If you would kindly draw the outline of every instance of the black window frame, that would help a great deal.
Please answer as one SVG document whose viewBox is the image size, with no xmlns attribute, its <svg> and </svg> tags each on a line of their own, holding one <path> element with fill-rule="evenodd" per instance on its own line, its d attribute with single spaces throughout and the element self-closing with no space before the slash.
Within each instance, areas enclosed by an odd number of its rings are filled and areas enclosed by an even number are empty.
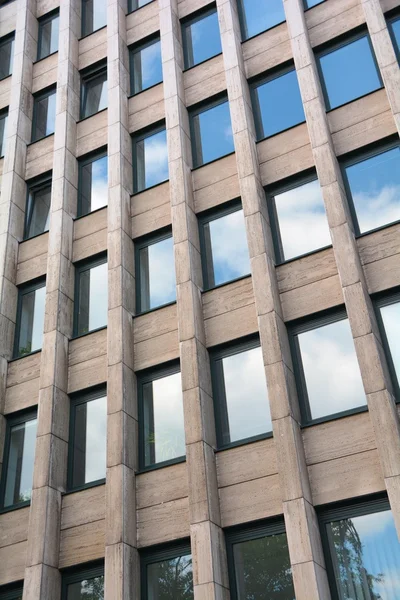
<svg viewBox="0 0 400 600">
<path fill-rule="evenodd" d="M 67 492 L 75 492 L 105 484 L 106 477 L 86 483 L 79 486 L 73 486 L 74 460 L 75 424 L 76 422 L 76 407 L 105 396 L 107 396 L 107 388 L 106 384 L 100 384 L 100 385 L 70 395 L 70 407 L 69 430 L 68 452 L 67 475 Z M 104 442 L 106 446 L 106 437 Z"/>
<path fill-rule="evenodd" d="M 239 354 L 257 348 L 261 348 L 261 341 L 258 333 L 241 338 L 232 341 L 209 349 L 210 366 L 213 398 L 213 403 L 215 423 L 217 447 L 217 451 L 228 449 L 244 445 L 260 440 L 271 438 L 273 437 L 273 430 L 231 442 L 225 443 L 222 437 L 223 427 L 225 423 L 225 430 L 229 431 L 229 421 L 222 363 L 222 359 L 234 355 Z M 266 395 L 266 403 L 269 403 L 269 399 Z"/>
<path fill-rule="evenodd" d="M 4 505 L 6 480 L 10 448 L 10 444 L 11 428 L 26 422 L 37 419 L 38 413 L 37 407 L 31 407 L 6 416 L 6 426 L 3 459 L 3 465 L 0 480 L 0 514 L 1 514 L 31 505 L 31 500 L 28 500 L 10 505 L 6 507 Z M 32 473 L 32 487 L 33 485 L 33 471 Z"/>
<path fill-rule="evenodd" d="M 151 564 L 157 563 L 187 555 L 192 553 L 190 542 L 190 539 L 185 539 L 174 542 L 155 546 L 144 549 L 139 552 L 140 560 L 140 584 L 141 592 L 140 594 L 141 600 L 148 600 L 148 596 L 147 567 Z"/>
<path fill-rule="evenodd" d="M 87 166 L 87 165 L 105 157 L 108 159 L 108 150 L 107 146 L 105 146 L 78 158 L 78 194 L 77 211 L 77 215 L 76 219 L 78 219 L 103 209 L 107 207 L 107 204 L 104 206 L 89 212 L 85 213 L 82 212 L 82 186 L 83 176 L 82 174 L 83 168 Z M 108 173 L 108 168 L 107 169 L 107 175 Z"/>
<path fill-rule="evenodd" d="M 107 23 L 106 23 L 102 26 L 89 32 L 85 32 L 86 14 L 86 1 L 82 0 L 81 1 L 81 36 L 80 40 L 87 37 L 98 31 L 107 27 Z"/>
<path fill-rule="evenodd" d="M 391 379 L 396 403 L 400 403 L 400 381 L 395 368 L 386 331 L 380 308 L 394 304 L 400 304 L 400 287 L 398 287 L 391 290 L 383 292 L 373 297 L 373 304 L 381 337 L 382 344 L 384 351 Z"/>
<path fill-rule="evenodd" d="M 135 0 L 128 0 L 128 10 L 127 14 L 129 14 L 147 6 L 147 4 L 150 4 L 156 0 L 151 0 L 142 6 L 132 6 L 136 3 Z"/>
<path fill-rule="evenodd" d="M 344 305 L 301 318 L 287 324 L 287 328 L 290 348 L 293 363 L 295 380 L 299 403 L 302 427 L 306 427 L 338 419 L 344 417 L 368 411 L 367 399 L 364 405 L 312 419 L 309 403 L 307 386 L 304 373 L 300 348 L 297 335 L 332 324 L 349 318 Z"/>
<path fill-rule="evenodd" d="M 50 96 L 57 93 L 56 87 L 53 85 L 43 90 L 38 93 L 33 95 L 33 116 L 32 121 L 31 144 L 35 143 L 52 135 L 54 135 L 54 131 L 44 136 L 37 138 L 34 135 L 36 129 L 37 115 L 37 102 L 41 101 Z"/>
<path fill-rule="evenodd" d="M 132 97 L 151 89 L 163 82 L 163 78 L 158 82 L 151 85 L 141 90 L 135 91 L 134 80 L 134 55 L 138 53 L 156 43 L 161 41 L 159 32 L 158 32 L 129 47 L 129 59 L 130 81 L 130 97 Z M 160 55 L 161 53 L 161 47 L 160 49 Z"/>
<path fill-rule="evenodd" d="M 108 109 L 108 106 L 88 116 L 84 116 L 84 112 L 85 106 L 87 99 L 87 84 L 105 73 L 106 77 L 106 87 L 108 82 L 107 63 L 105 60 L 102 60 L 81 71 L 80 72 L 80 121 L 90 118 Z"/>
<path fill-rule="evenodd" d="M 142 190 L 138 190 L 137 184 L 138 180 L 137 171 L 138 173 L 138 166 L 137 143 L 162 131 L 166 131 L 166 126 L 165 119 L 159 122 L 152 125 L 141 130 L 137 133 L 131 135 L 132 144 L 133 176 L 133 195 L 139 194 L 163 184 L 169 181 L 169 177 L 161 182 L 154 184 L 148 187 L 144 187 Z"/>
<path fill-rule="evenodd" d="M 56 8 L 38 19 L 39 28 L 38 29 L 38 34 L 37 57 L 37 62 L 57 53 L 58 49 L 45 56 L 41 57 L 40 56 L 42 44 L 42 38 L 41 34 L 42 32 L 43 26 L 60 16 L 59 13 L 59 8 Z"/>
<path fill-rule="evenodd" d="M 384 88 L 384 85 L 370 36 L 368 31 L 363 25 L 361 28 L 357 28 L 352 34 L 345 34 L 340 36 L 333 41 L 322 45 L 320 48 L 315 50 L 315 59 L 323 96 L 327 113 L 347 105 L 370 95 Z M 350 100 L 332 108 L 330 102 L 320 61 L 321 58 L 357 41 L 365 37 L 366 37 L 368 41 L 373 61 L 380 84 L 380 86 L 374 90 Z"/>
<path fill-rule="evenodd" d="M 398 41 L 396 40 L 393 27 L 393 23 L 397 21 L 400 21 L 400 12 L 395 11 L 397 12 L 387 20 L 387 24 L 389 32 L 397 59 L 400 65 L 400 40 Z"/>
<path fill-rule="evenodd" d="M 78 333 L 79 305 L 80 283 L 80 276 L 83 272 L 108 262 L 107 252 L 102 252 L 98 254 L 82 260 L 74 264 L 75 270 L 74 302 L 73 319 L 73 340 L 107 328 L 107 324 L 84 333 Z"/>
<path fill-rule="evenodd" d="M 196 140 L 195 130 L 193 121 L 195 117 L 216 107 L 226 103 L 230 119 L 231 119 L 229 107 L 229 100 L 226 92 L 223 93 L 205 100 L 188 109 L 189 123 L 192 153 L 193 169 L 197 169 L 210 164 L 218 160 L 220 160 L 234 153 L 235 149 L 228 153 L 206 162 L 199 163 L 196 145 L 196 141 L 201 142 L 201 134 L 199 140 Z"/>
<path fill-rule="evenodd" d="M 187 30 L 190 26 L 214 13 L 218 14 L 217 11 L 216 3 L 212 1 L 212 3 L 182 19 L 181 22 L 181 29 L 184 64 L 184 71 L 188 70 L 194 67 L 204 63 L 222 54 L 222 50 L 218 53 L 213 55 L 208 58 L 196 63 L 191 60 L 191 56 L 189 52 L 189 47 Z"/>
<path fill-rule="evenodd" d="M 0 111 L 0 120 L 5 119 L 3 118 L 8 119 L 8 117 L 9 111 L 8 106 Z M 4 143 L 4 147 L 1 148 L 0 158 L 4 158 L 5 154 L 5 145 Z M 7 138 L 5 138 L 4 141 L 5 143 Z"/>
<path fill-rule="evenodd" d="M 20 355 L 18 351 L 21 323 L 22 299 L 23 296 L 39 289 L 46 286 L 46 277 L 42 276 L 19 286 L 18 287 L 18 293 L 17 308 L 15 330 L 14 336 L 13 353 L 13 359 L 18 359 L 26 357 L 36 353 L 41 352 L 42 349 L 33 350 L 31 352 Z"/>
<path fill-rule="evenodd" d="M 181 374 L 181 367 L 179 359 L 149 368 L 137 373 L 138 410 L 138 435 L 139 445 L 138 460 L 140 473 L 155 470 L 179 463 L 186 462 L 186 454 L 182 456 L 154 463 L 150 465 L 145 465 L 145 449 L 144 426 L 144 403 L 143 386 L 158 379 L 179 373 Z"/>
<path fill-rule="evenodd" d="M 10 42 L 14 42 L 14 52 L 15 50 L 15 31 L 11 32 L 11 33 L 4 36 L 0 38 L 0 47 Z M 0 78 L 0 82 L 6 79 L 11 76 L 12 76 L 13 69 L 13 65 L 14 64 L 10 64 L 10 72 L 9 74 L 5 76 Z M 14 58 L 14 54 L 12 58 L 12 63 L 13 63 Z M 0 5 L 3 6 L 3 4 Z"/>
<path fill-rule="evenodd" d="M 81 582 L 83 580 L 101 576 L 105 577 L 104 566 L 104 562 L 94 564 L 87 564 L 83 566 L 73 567 L 62 573 L 61 592 L 61 600 L 68 600 L 67 591 L 68 593 L 68 585 Z"/>
<path fill-rule="evenodd" d="M 0 600 L 19 600 L 23 595 L 23 582 L 14 584 L 1 586 L 3 588 L 3 592 L 0 587 Z"/>
<path fill-rule="evenodd" d="M 286 18 L 272 26 L 257 33 L 247 37 L 245 34 L 245 12 L 244 5 L 242 0 L 238 0 L 237 5 L 237 9 L 242 43 L 243 43 L 256 37 L 262 35 L 262 34 L 275 28 L 286 22 Z M 282 0 L 282 5 L 284 1 Z"/>
<path fill-rule="evenodd" d="M 135 285 L 136 315 L 140 315 L 149 313 L 171 305 L 176 304 L 176 300 L 162 304 L 153 308 L 142 310 L 141 305 L 141 287 L 142 283 L 141 278 L 140 251 L 145 248 L 157 243 L 173 237 L 172 229 L 171 225 L 135 240 L 134 241 L 135 267 Z"/>
<path fill-rule="evenodd" d="M 25 212 L 24 221 L 24 228 L 23 241 L 27 241 L 48 233 L 48 230 L 36 235 L 28 237 L 28 232 L 29 218 L 28 213 L 29 197 L 31 193 L 35 194 L 50 185 L 51 188 L 52 184 L 52 171 L 49 171 L 27 182 L 26 208 Z M 49 211 L 49 216 L 51 211 L 51 202 L 50 204 Z"/>
</svg>

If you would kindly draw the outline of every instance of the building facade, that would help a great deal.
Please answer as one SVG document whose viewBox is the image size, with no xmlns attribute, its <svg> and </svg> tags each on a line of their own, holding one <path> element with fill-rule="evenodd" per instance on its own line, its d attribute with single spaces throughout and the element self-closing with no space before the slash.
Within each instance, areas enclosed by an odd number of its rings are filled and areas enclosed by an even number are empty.
<svg viewBox="0 0 400 600">
<path fill-rule="evenodd" d="M 0 600 L 379 600 L 400 600 L 400 432 L 397 403 L 400 399 L 400 0 L 215 0 L 85 0 L 15 0 L 0 5 Z"/>
</svg>

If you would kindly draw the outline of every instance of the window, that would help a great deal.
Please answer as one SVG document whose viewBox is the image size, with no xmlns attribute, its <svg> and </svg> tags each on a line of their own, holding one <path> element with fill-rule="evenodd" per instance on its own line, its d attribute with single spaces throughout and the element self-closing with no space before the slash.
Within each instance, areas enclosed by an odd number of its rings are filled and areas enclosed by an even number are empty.
<svg viewBox="0 0 400 600">
<path fill-rule="evenodd" d="M 23 591 L 20 585 L 14 585 L 10 586 L 1 586 L 0 589 L 0 600 L 22 600 L 23 592 Z"/>
<path fill-rule="evenodd" d="M 51 180 L 48 176 L 35 181 L 34 183 L 28 184 L 26 212 L 25 217 L 25 228 L 24 239 L 28 239 L 48 231 L 49 227 L 51 196 L 51 188 L 52 184 Z"/>
<path fill-rule="evenodd" d="M 1 482 L 1 508 L 9 508 L 21 504 L 29 502 L 31 497 L 37 425 L 36 409 L 7 419 L 4 452 L 4 458 Z"/>
<path fill-rule="evenodd" d="M 324 91 L 327 110 L 333 109 L 381 88 L 383 84 L 377 67 L 370 39 L 367 34 L 362 34 L 328 49 L 317 56 L 317 63 L 320 69 L 321 81 Z"/>
<path fill-rule="evenodd" d="M 400 62 L 400 16 L 398 16 L 389 22 L 389 28 L 395 49 L 399 62 Z"/>
<path fill-rule="evenodd" d="M 8 113 L 8 111 L 2 111 L 0 114 L 0 157 L 3 157 L 5 152 L 5 145 L 7 129 Z"/>
<path fill-rule="evenodd" d="M 163 81 L 161 54 L 161 47 L 160 38 L 152 39 L 141 45 L 133 48 L 130 51 L 131 90 L 131 94 L 135 94 L 147 89 Z"/>
<path fill-rule="evenodd" d="M 354 221 L 356 233 L 360 234 L 391 223 L 400 219 L 400 147 L 398 142 L 384 149 L 364 154 L 344 164 L 344 177 Z"/>
<path fill-rule="evenodd" d="M 139 192 L 168 180 L 169 175 L 168 170 L 168 162 L 167 143 L 165 127 L 163 124 L 162 126 L 151 130 L 141 135 L 133 137 L 134 187 L 134 193 Z"/>
<path fill-rule="evenodd" d="M 129 12 L 131 12 L 140 8 L 154 0 L 128 0 L 128 8 Z"/>
<path fill-rule="evenodd" d="M 336 311 L 326 316 L 307 320 L 291 327 L 294 355 L 295 371 L 304 422 L 323 420 L 329 416 L 336 415 L 363 408 L 367 405 L 350 326 L 344 311 Z"/>
<path fill-rule="evenodd" d="M 182 33 L 185 68 L 190 68 L 215 56 L 222 52 L 217 10 L 214 7 L 186 21 L 182 25 Z"/>
<path fill-rule="evenodd" d="M 276 261 L 280 263 L 322 248 L 331 244 L 330 234 L 325 211 L 321 188 L 315 174 L 309 176 L 267 192 L 267 200 L 274 240 Z"/>
<path fill-rule="evenodd" d="M 96 567 L 74 570 L 63 574 L 62 579 L 62 600 L 104 600 L 104 566 L 96 566 Z"/>
<path fill-rule="evenodd" d="M 191 600 L 194 598 L 193 587 L 192 559 L 190 545 L 181 543 L 163 547 L 162 549 L 152 550 L 148 550 L 141 552 L 141 578 L 142 596 L 143 600 L 151 600 L 155 599 L 170 600 Z"/>
<path fill-rule="evenodd" d="M 101 152 L 79 161 L 78 206 L 78 216 L 82 216 L 108 205 L 108 161 L 107 152 Z"/>
<path fill-rule="evenodd" d="M 286 534 L 283 522 L 277 520 L 261 525 L 248 527 L 244 529 L 236 529 L 226 532 L 226 542 L 231 595 L 232 600 L 259 599 L 294 600 L 295 596 Z"/>
<path fill-rule="evenodd" d="M 68 484 L 69 489 L 81 488 L 87 484 L 104 480 L 106 475 L 106 439 L 107 397 L 104 388 L 71 398 L 69 463 Z"/>
<path fill-rule="evenodd" d="M 400 293 L 394 293 L 380 298 L 376 302 L 378 318 L 381 328 L 382 339 L 386 352 L 389 368 L 391 370 L 397 392 L 399 392 L 400 386 Z"/>
<path fill-rule="evenodd" d="M 223 447 L 239 441 L 248 441 L 272 433 L 272 428 L 268 396 L 262 353 L 258 338 L 225 347 L 210 354 L 217 436 L 218 446 Z"/>
<path fill-rule="evenodd" d="M 33 116 L 32 142 L 39 140 L 49 135 L 54 133 L 55 127 L 56 99 L 56 89 L 52 89 L 34 97 Z"/>
<path fill-rule="evenodd" d="M 107 72 L 106 67 L 98 68 L 98 67 L 82 75 L 81 86 L 81 119 L 89 117 L 106 108 L 108 103 L 107 88 Z"/>
<path fill-rule="evenodd" d="M 21 357 L 30 353 L 41 349 L 43 337 L 45 308 L 45 297 L 46 293 L 45 282 L 43 280 L 37 283 L 27 285 L 19 288 L 17 315 L 15 334 L 14 357 Z"/>
<path fill-rule="evenodd" d="M 86 36 L 107 25 L 107 4 L 106 0 L 82 0 L 82 37 Z"/>
<path fill-rule="evenodd" d="M 175 269 L 172 232 L 168 231 L 151 237 L 135 244 L 136 258 L 135 257 L 137 294 L 136 303 L 138 313 L 154 309 L 172 302 L 176 301 L 176 290 Z"/>
<path fill-rule="evenodd" d="M 74 335 L 77 336 L 85 334 L 107 325 L 108 297 L 108 280 L 107 257 L 102 257 L 76 266 L 75 294 L 74 317 Z"/>
<path fill-rule="evenodd" d="M 186 453 L 185 444 L 182 391 L 180 368 L 178 363 L 168 367 L 164 367 L 138 375 L 139 405 L 139 462 L 142 469 L 155 465 L 160 466 L 183 459 Z"/>
<path fill-rule="evenodd" d="M 12 69 L 14 50 L 14 34 L 0 39 L 0 80 L 5 78 L 11 75 Z"/>
<path fill-rule="evenodd" d="M 272 75 L 260 82 L 255 83 L 251 88 L 254 114 L 257 136 L 258 140 L 266 138 L 304 122 L 305 117 L 297 77 L 295 69 L 291 68 L 287 71 Z"/>
<path fill-rule="evenodd" d="M 190 112 L 190 119 L 193 159 L 194 168 L 200 166 L 231 153 L 234 151 L 233 137 L 232 132 L 228 101 L 224 98 L 203 106 Z"/>
<path fill-rule="evenodd" d="M 325 1 L 326 0 L 304 0 L 304 4 L 306 9 L 311 8 Z"/>
<path fill-rule="evenodd" d="M 202 258 L 204 289 L 208 289 L 250 274 L 250 264 L 245 227 L 243 211 L 240 203 L 236 202 L 226 207 L 199 218 L 200 241 Z"/>
<path fill-rule="evenodd" d="M 240 0 L 238 4 L 242 37 L 244 41 L 285 21 L 285 14 L 283 4 L 283 0 L 269 0 L 267 6 L 255 0 Z"/>
<path fill-rule="evenodd" d="M 58 51 L 59 31 L 59 12 L 56 11 L 39 20 L 38 45 L 38 60 L 42 59 L 53 53 Z"/>
<path fill-rule="evenodd" d="M 324 511 L 320 516 L 320 526 L 332 596 L 332 600 L 346 599 L 363 600 L 393 599 L 398 598 L 398 574 L 400 566 L 400 547 L 393 517 L 388 500 L 382 499 L 369 502 L 357 502 L 347 506 Z"/>
</svg>

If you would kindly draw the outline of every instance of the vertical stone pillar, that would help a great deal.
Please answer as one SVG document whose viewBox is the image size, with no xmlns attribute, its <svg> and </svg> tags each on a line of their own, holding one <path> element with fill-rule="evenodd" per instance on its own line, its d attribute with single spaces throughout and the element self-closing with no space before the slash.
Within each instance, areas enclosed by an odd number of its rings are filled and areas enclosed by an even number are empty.
<svg viewBox="0 0 400 600">
<path fill-rule="evenodd" d="M 384 478 L 396 522 L 398 533 L 400 531 L 400 428 L 389 375 L 374 311 L 368 292 L 363 269 L 361 264 L 349 211 L 340 168 L 334 150 L 314 56 L 309 39 L 304 14 L 304 8 L 301 0 L 284 0 L 284 4 L 295 64 L 300 87 L 315 164 L 324 199 L 334 252 L 346 307 L 368 404 L 369 412 L 374 430 Z"/>
<path fill-rule="evenodd" d="M 214 450 L 215 440 L 210 369 L 208 353 L 206 347 L 201 295 L 201 271 L 198 228 L 194 207 L 191 171 L 191 158 L 188 114 L 184 102 L 183 79 L 183 56 L 177 5 L 176 0 L 160 0 L 160 26 L 169 168 L 171 209 L 176 273 L 178 327 L 186 441 L 186 451 L 189 488 L 189 510 L 191 545 L 193 561 L 194 595 L 196 600 L 229 598 L 225 546 L 221 525 Z"/>
<path fill-rule="evenodd" d="M 108 202 L 108 322 L 107 339 L 108 364 L 106 514 L 105 585 L 105 600 L 128 600 L 139 597 L 139 564 L 136 541 L 135 470 L 137 466 L 137 415 L 136 384 L 133 367 L 134 262 L 134 250 L 131 236 L 130 195 L 132 188 L 132 155 L 128 124 L 128 91 L 129 81 L 128 52 L 126 40 L 126 2 L 122 0 L 108 0 L 107 30 L 108 58 L 108 175 L 109 179 Z"/>
<path fill-rule="evenodd" d="M 73 218 L 76 214 L 77 194 L 76 125 L 79 115 L 78 41 L 80 20 L 80 0 L 68 0 L 60 5 L 60 28 L 53 166 L 47 270 L 44 332 L 41 362 L 39 390 L 38 424 L 31 505 L 28 534 L 28 545 L 23 600 L 58 600 L 61 592 L 61 578 L 58 568 L 59 556 L 61 502 L 61 493 L 65 490 L 67 462 L 69 417 L 69 400 L 67 395 L 68 373 L 68 345 L 72 330 L 74 272 L 72 262 Z"/>
<path fill-rule="evenodd" d="M 283 505 L 294 584 L 297 600 L 328 600 L 330 596 L 316 514 L 313 506 L 300 428 L 299 409 L 287 333 L 283 320 L 275 269 L 272 239 L 264 191 L 262 186 L 256 147 L 256 138 L 248 84 L 246 80 L 241 44 L 241 38 L 236 3 L 232 0 L 217 0 L 226 78 L 238 172 L 251 264 L 253 287 L 270 404 L 274 438 L 277 454 Z"/>
</svg>

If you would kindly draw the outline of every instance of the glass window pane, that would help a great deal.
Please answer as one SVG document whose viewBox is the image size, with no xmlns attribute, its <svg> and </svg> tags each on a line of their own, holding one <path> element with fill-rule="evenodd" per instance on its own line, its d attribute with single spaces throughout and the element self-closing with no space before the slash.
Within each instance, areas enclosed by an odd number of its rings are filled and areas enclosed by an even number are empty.
<svg viewBox="0 0 400 600">
<path fill-rule="evenodd" d="M 0 44 L 0 80 L 10 75 L 12 71 L 13 56 L 14 50 L 14 39 L 10 39 Z"/>
<path fill-rule="evenodd" d="M 221 43 L 221 38 L 219 28 L 217 11 L 215 11 L 184 26 L 186 49 L 186 68 L 190 67 L 202 62 L 222 52 Z"/>
<path fill-rule="evenodd" d="M 400 219 L 400 146 L 369 158 L 347 167 L 346 174 L 357 218 L 359 229 L 362 233 Z"/>
<path fill-rule="evenodd" d="M 355 408 L 366 404 L 366 400 L 349 323 L 347 318 L 300 334 L 298 338 L 308 397 L 311 420 Z"/>
<path fill-rule="evenodd" d="M 193 593 L 192 556 L 189 554 L 155 563 L 147 565 L 147 596 L 148 600 L 193 600 Z"/>
<path fill-rule="evenodd" d="M 183 406 L 181 382 L 181 373 L 177 373 L 157 379 L 143 385 L 144 442 L 144 458 L 145 466 L 173 459 L 178 457 L 185 456 L 185 442 L 183 418 Z"/>
<path fill-rule="evenodd" d="M 272 430 L 269 403 L 261 348 L 258 347 L 223 358 L 222 363 L 226 402 L 226 414 L 222 414 L 225 407 L 221 407 L 222 440 L 224 444 L 262 434 Z"/>
<path fill-rule="evenodd" d="M 38 190 L 29 190 L 26 220 L 26 239 L 43 233 L 49 229 L 51 195 L 51 194 L 51 184 Z"/>
<path fill-rule="evenodd" d="M 73 583 L 67 586 L 67 600 L 104 600 L 104 575 L 92 578 L 82 580 L 81 582 Z"/>
<path fill-rule="evenodd" d="M 254 0 L 241 0 L 239 5 L 243 38 L 247 39 L 273 27 L 281 22 L 285 21 L 285 15 L 282 0 L 268 0 L 267 4 Z"/>
<path fill-rule="evenodd" d="M 397 19 L 391 22 L 391 30 L 392 28 L 394 42 L 397 53 L 400 55 L 400 18 L 397 18 Z"/>
<path fill-rule="evenodd" d="M 254 89 L 255 101 L 255 112 L 259 122 L 258 128 L 259 130 L 258 135 L 260 139 L 271 136 L 305 121 L 305 117 L 296 72 L 293 70 L 287 73 L 265 83 L 259 86 Z"/>
<path fill-rule="evenodd" d="M 136 191 L 140 191 L 168 180 L 168 158 L 167 149 L 166 130 L 150 135 L 142 140 L 136 142 L 136 176 L 135 187 Z"/>
<path fill-rule="evenodd" d="M 361 38 L 333 51 L 319 58 L 323 81 L 325 85 L 326 92 L 329 102 L 329 109 L 335 108 L 380 88 L 382 84 L 380 80 L 371 48 L 368 35 Z"/>
<path fill-rule="evenodd" d="M 82 91 L 84 99 L 81 118 L 86 118 L 106 108 L 108 103 L 107 94 L 107 73 L 105 71 L 86 81 L 83 79 L 83 89 Z"/>
<path fill-rule="evenodd" d="M 306 8 L 310 8 L 319 4 L 325 1 L 326 0 L 305 0 L 305 6 Z"/>
<path fill-rule="evenodd" d="M 391 510 L 379 512 L 333 521 L 326 526 L 330 550 L 333 563 L 336 584 L 340 600 L 350 599 L 355 600 L 396 600 L 400 597 L 398 575 L 400 567 L 400 547 Z"/>
<path fill-rule="evenodd" d="M 318 249 L 331 244 L 331 240 L 319 181 L 315 180 L 301 185 L 279 194 L 274 195 L 274 201 L 279 230 L 280 260 L 287 260 Z"/>
<path fill-rule="evenodd" d="M 107 4 L 105 0 L 83 0 L 82 9 L 83 7 L 82 24 L 82 35 L 85 36 L 103 27 L 107 24 Z"/>
<path fill-rule="evenodd" d="M 170 237 L 140 249 L 139 255 L 140 269 L 140 275 L 139 279 L 140 289 L 140 311 L 149 310 L 176 300 L 176 290 L 175 269 L 173 249 L 173 238 Z"/>
<path fill-rule="evenodd" d="M 130 6 L 129 10 L 132 11 L 136 10 L 141 7 L 144 6 L 154 0 L 129 0 L 129 4 Z"/>
<path fill-rule="evenodd" d="M 75 414 L 73 446 L 73 472 L 72 483 L 73 487 L 79 487 L 91 482 L 105 478 L 106 474 L 106 428 L 107 406 L 107 397 L 103 396 L 75 406 Z"/>
<path fill-rule="evenodd" d="M 58 49 L 59 27 L 59 17 L 58 15 L 53 18 L 43 23 L 39 23 L 39 37 L 38 48 L 39 46 L 38 60 L 39 60 L 57 51 Z"/>
<path fill-rule="evenodd" d="M 77 334 L 80 335 L 107 325 L 108 297 L 108 277 L 107 262 L 81 272 L 79 278 L 79 299 L 78 297 L 79 306 Z"/>
<path fill-rule="evenodd" d="M 81 165 L 81 171 L 79 195 L 80 201 L 80 216 L 84 215 L 108 205 L 108 157 L 104 156 Z"/>
<path fill-rule="evenodd" d="M 394 368 L 397 376 L 398 384 L 400 384 L 400 301 L 380 308 L 381 313 L 386 335 Z"/>
<path fill-rule="evenodd" d="M 45 299 L 46 288 L 44 286 L 27 293 L 21 294 L 21 303 L 19 330 L 18 357 L 37 350 L 41 349 L 42 343 L 44 325 Z"/>
<path fill-rule="evenodd" d="M 37 420 L 33 419 L 20 424 L 10 427 L 10 433 L 6 471 L 5 489 L 4 506 L 7 507 L 22 502 L 30 500 L 31 495 L 36 436 Z"/>
<path fill-rule="evenodd" d="M 141 49 L 132 52 L 132 66 L 133 70 L 132 93 L 137 93 L 161 82 L 163 77 L 162 74 L 161 51 L 161 45 L 160 40 L 157 40 Z"/>
<path fill-rule="evenodd" d="M 208 287 L 212 287 L 232 280 L 250 273 L 250 265 L 245 227 L 243 214 L 243 210 L 239 210 L 213 220 L 204 225 L 205 258 L 207 271 Z"/>
<path fill-rule="evenodd" d="M 4 156 L 6 135 L 7 123 L 8 118 L 7 115 L 3 115 L 0 119 L 0 157 Z"/>
<path fill-rule="evenodd" d="M 241 600 L 295 600 L 295 596 L 286 534 L 283 533 L 238 543 L 233 545 L 233 552 L 237 598 Z"/>
<path fill-rule="evenodd" d="M 195 166 L 200 166 L 230 153 L 234 151 L 233 137 L 228 102 L 223 103 L 204 111 L 199 114 L 192 117 L 193 128 L 194 158 Z"/>
<path fill-rule="evenodd" d="M 32 141 L 35 141 L 53 133 L 55 128 L 56 93 L 55 91 L 43 98 L 38 97 L 34 99 L 34 117 Z"/>
</svg>

